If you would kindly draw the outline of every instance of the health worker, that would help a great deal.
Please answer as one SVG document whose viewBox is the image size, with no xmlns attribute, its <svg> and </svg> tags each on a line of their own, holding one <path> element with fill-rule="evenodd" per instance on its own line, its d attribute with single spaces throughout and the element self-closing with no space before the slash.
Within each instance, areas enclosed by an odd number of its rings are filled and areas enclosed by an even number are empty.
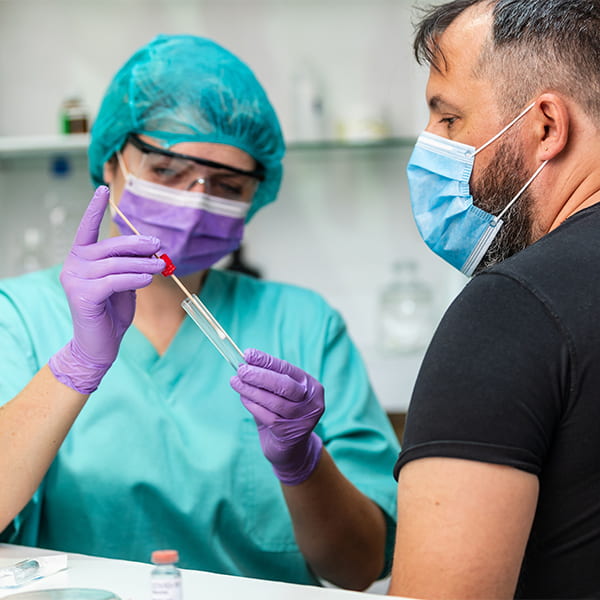
<svg viewBox="0 0 600 600">
<path fill-rule="evenodd" d="M 365 368 L 339 314 L 314 292 L 210 267 L 240 246 L 246 223 L 265 205 L 275 200 L 281 181 L 284 144 L 277 117 L 261 85 L 243 62 L 212 41 L 189 35 L 160 35 L 136 52 L 115 75 L 104 97 L 91 134 L 88 163 L 96 188 L 64 265 L 0 282 L 0 431 L 0 473 L 5 484 L 0 492 L 1 541 L 148 563 L 154 548 L 177 548 L 181 567 L 314 585 L 326 580 L 342 588 L 363 589 L 389 571 L 395 526 L 395 483 L 391 473 L 399 450 L 395 434 L 370 385 Z M 184 292 L 163 274 L 168 254 L 182 283 L 204 303 L 246 354 L 236 374 L 181 308 Z M 111 237 L 99 240 L 99 230 L 110 197 L 140 235 L 135 235 L 117 211 L 111 211 Z"/>
</svg>

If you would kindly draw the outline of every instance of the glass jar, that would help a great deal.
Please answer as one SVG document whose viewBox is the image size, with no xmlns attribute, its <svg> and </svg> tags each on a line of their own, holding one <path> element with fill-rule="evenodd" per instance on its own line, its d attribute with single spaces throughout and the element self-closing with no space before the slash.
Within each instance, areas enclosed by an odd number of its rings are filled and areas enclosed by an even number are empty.
<svg viewBox="0 0 600 600">
<path fill-rule="evenodd" d="M 429 285 L 420 279 L 416 262 L 412 260 L 405 260 L 394 263 L 392 279 L 382 291 L 379 302 L 379 313 L 378 317 L 380 346 L 384 354 L 411 354 L 423 350 L 427 345 L 432 334 L 433 326 L 433 294 Z"/>
</svg>

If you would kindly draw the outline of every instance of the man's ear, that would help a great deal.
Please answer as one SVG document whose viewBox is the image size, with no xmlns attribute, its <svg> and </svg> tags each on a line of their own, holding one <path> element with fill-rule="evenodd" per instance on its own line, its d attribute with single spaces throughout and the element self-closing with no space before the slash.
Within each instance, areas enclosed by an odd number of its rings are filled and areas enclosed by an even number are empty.
<svg viewBox="0 0 600 600">
<path fill-rule="evenodd" d="M 565 101 L 559 94 L 548 92 L 539 96 L 532 111 L 536 122 L 535 130 L 537 150 L 537 158 L 541 161 L 546 161 L 554 158 L 563 151 L 568 141 L 570 125 L 570 117 L 569 110 Z"/>
</svg>

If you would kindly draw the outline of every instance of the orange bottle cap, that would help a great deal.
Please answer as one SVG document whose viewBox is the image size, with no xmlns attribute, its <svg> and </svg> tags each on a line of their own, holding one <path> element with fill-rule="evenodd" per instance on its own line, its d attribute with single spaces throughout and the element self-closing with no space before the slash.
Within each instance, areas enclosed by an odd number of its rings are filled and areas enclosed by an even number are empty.
<svg viewBox="0 0 600 600">
<path fill-rule="evenodd" d="M 178 562 L 179 558 L 178 551 L 176 550 L 157 550 L 152 552 L 151 559 L 152 563 L 159 564 L 165 564 L 174 563 Z"/>
</svg>

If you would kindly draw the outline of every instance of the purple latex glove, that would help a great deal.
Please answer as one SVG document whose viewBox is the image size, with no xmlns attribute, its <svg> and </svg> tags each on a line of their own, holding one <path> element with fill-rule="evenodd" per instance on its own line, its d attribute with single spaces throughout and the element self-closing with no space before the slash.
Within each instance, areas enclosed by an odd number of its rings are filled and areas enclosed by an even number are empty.
<svg viewBox="0 0 600 600">
<path fill-rule="evenodd" d="M 51 357 L 48 364 L 55 377 L 61 382 L 75 390 L 87 394 L 93 392 L 116 358 L 122 337 L 132 322 L 135 310 L 135 289 L 147 286 L 152 280 L 152 276 L 165 268 L 165 262 L 152 256 L 160 247 L 159 239 L 153 237 L 132 235 L 115 237 L 98 242 L 99 229 L 109 198 L 109 188 L 101 185 L 96 191 L 83 216 L 77 231 L 73 245 L 61 271 L 60 280 L 67 297 L 73 323 L 73 338 L 68 344 Z"/>
<path fill-rule="evenodd" d="M 306 480 L 316 468 L 322 450 L 322 441 L 313 431 L 324 411 L 324 389 L 318 381 L 297 367 L 255 349 L 247 349 L 244 354 L 247 364 L 240 365 L 236 376 L 231 377 L 231 387 L 241 395 L 242 404 L 252 413 L 258 427 L 260 442 L 264 455 L 272 464 L 275 474 L 283 484 L 296 485 Z"/>
</svg>

